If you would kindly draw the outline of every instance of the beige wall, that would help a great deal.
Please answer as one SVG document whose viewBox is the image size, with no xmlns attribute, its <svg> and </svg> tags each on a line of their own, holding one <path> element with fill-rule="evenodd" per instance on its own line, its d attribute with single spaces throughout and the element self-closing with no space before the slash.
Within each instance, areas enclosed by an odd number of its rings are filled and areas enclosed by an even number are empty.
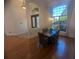
<svg viewBox="0 0 79 59">
<path fill-rule="evenodd" d="M 37 0 L 31 0 L 30 2 L 34 3 L 38 6 L 40 11 L 39 12 L 41 23 L 40 21 L 41 27 L 40 25 L 41 28 L 45 27 L 47 22 L 48 16 L 48 11 L 47 7 L 44 3 L 43 1 Z"/>
<path fill-rule="evenodd" d="M 40 0 L 33 0 L 29 1 L 31 0 L 26 0 L 26 10 L 24 10 L 21 8 L 22 2 L 22 0 L 10 0 L 10 1 L 7 5 L 6 3 L 5 12 L 5 21 L 4 19 L 5 23 L 5 34 L 10 35 L 16 35 L 24 33 L 28 33 L 26 32 L 31 33 L 32 33 L 32 35 L 37 32 L 40 30 L 38 29 L 41 29 L 45 27 L 47 27 L 53 22 L 47 19 L 50 18 L 50 13 L 48 12 L 48 8 L 44 1 Z M 40 11 L 39 10 L 40 20 L 40 28 L 34 29 L 31 27 L 31 21 L 30 10 L 29 5 L 30 1 L 32 3 L 34 3 L 38 6 Z M 74 9 L 73 7 L 73 11 L 70 19 L 68 31 L 67 35 L 73 37 L 74 37 L 75 33 L 75 21 L 74 17 L 75 19 L 74 13 Z"/>
<path fill-rule="evenodd" d="M 68 9 L 68 23 L 67 32 L 60 32 L 60 36 L 61 35 L 72 37 L 75 37 L 75 8 L 74 1 L 69 3 L 70 5 Z M 49 16 L 50 18 L 50 14 L 49 12 Z M 48 23 L 50 23 L 49 21 Z M 56 4 L 57 4 L 57 3 L 56 2 Z"/>
<path fill-rule="evenodd" d="M 45 5 L 43 1 L 42 3 L 42 0 L 41 1 L 37 0 L 32 0 L 30 1 L 26 1 L 27 5 L 27 11 L 26 9 L 28 16 L 29 21 L 28 19 L 28 21 L 29 33 L 33 34 L 31 35 L 37 34 L 38 31 L 47 26 L 48 14 L 48 10 Z M 29 8 L 30 10 L 29 6 L 30 8 L 29 3 L 32 3 L 38 6 L 39 10 L 40 22 L 40 28 L 35 28 L 35 29 L 31 27 L 31 16 L 28 15 L 31 15 Z"/>
<path fill-rule="evenodd" d="M 70 10 L 69 13 L 70 11 L 69 18 L 69 24 L 68 31 L 68 35 L 71 37 L 75 37 L 75 8 L 74 1 L 71 6 L 72 7 L 68 9 Z"/>
<path fill-rule="evenodd" d="M 22 0 L 10 0 L 8 4 L 5 5 L 5 21 L 4 19 L 5 25 L 5 34 L 8 35 L 16 35 L 20 34 L 25 33 L 28 31 L 27 24 L 27 22 L 26 11 L 21 8 L 22 2 Z"/>
<path fill-rule="evenodd" d="M 32 1 L 26 0 L 26 10 L 24 10 L 21 8 L 22 4 L 22 0 L 10 0 L 10 1 L 7 5 L 6 3 L 5 12 L 5 34 L 8 35 L 16 35 L 28 32 L 30 33 L 34 33 L 33 34 L 37 31 L 39 31 L 39 29 L 41 29 L 47 26 L 48 14 L 48 10 L 45 4 L 43 4 L 45 3 L 39 0 L 34 0 Z M 30 10 L 29 6 L 30 8 L 29 4 L 30 2 L 34 3 L 38 6 L 40 11 L 39 10 L 40 20 L 40 28 L 34 29 L 31 27 L 31 21 Z"/>
</svg>

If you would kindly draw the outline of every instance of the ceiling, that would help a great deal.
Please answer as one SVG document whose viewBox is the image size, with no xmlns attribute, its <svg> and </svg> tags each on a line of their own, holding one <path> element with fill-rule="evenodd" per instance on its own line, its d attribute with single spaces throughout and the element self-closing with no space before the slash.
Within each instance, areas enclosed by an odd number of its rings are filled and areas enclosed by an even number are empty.
<svg viewBox="0 0 79 59">
<path fill-rule="evenodd" d="M 71 0 L 44 0 L 47 2 L 48 6 L 48 7 L 52 7 L 60 5 L 68 4 Z"/>
<path fill-rule="evenodd" d="M 59 5 L 68 4 L 71 0 L 38 0 L 39 2 L 42 1 L 47 7 L 54 7 Z M 31 1 L 35 1 L 35 0 L 31 0 Z M 37 1 L 37 0 L 36 1 Z"/>
<path fill-rule="evenodd" d="M 40 1 L 43 2 L 47 7 L 54 7 L 59 5 L 68 4 L 71 0 L 38 0 L 40 2 Z M 6 2 L 9 2 L 10 0 L 4 0 L 6 4 Z M 30 1 L 37 1 L 37 0 L 30 0 Z M 28 0 L 29 1 L 29 0 Z"/>
</svg>

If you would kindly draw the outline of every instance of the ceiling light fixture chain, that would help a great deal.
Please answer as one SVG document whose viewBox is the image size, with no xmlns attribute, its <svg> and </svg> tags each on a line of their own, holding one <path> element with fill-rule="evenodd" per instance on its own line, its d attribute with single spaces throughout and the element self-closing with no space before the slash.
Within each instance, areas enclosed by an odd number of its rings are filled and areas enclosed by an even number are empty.
<svg viewBox="0 0 79 59">
<path fill-rule="evenodd" d="M 26 7 L 25 0 L 23 0 L 22 8 L 25 9 L 26 9 Z"/>
</svg>

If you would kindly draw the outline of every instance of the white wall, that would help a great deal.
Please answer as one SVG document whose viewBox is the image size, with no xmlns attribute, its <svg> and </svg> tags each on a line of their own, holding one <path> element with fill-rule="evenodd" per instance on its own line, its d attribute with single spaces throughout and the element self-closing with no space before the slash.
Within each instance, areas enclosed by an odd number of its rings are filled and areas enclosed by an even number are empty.
<svg viewBox="0 0 79 59">
<path fill-rule="evenodd" d="M 45 5 L 43 1 L 41 0 L 30 0 L 32 1 L 28 0 L 26 1 L 27 7 L 26 13 L 28 14 L 27 18 L 30 19 L 26 21 L 28 21 L 28 28 L 29 26 L 28 30 L 29 28 L 29 33 L 33 35 L 37 33 L 38 31 L 47 26 L 48 13 L 48 10 Z M 31 23 L 31 18 L 30 14 L 31 16 L 29 3 L 32 3 L 38 6 L 39 10 L 40 22 L 40 28 L 34 28 L 36 29 L 32 28 Z"/>
<path fill-rule="evenodd" d="M 4 21 L 5 23 L 5 34 L 8 35 L 16 35 L 20 34 L 25 33 L 28 31 L 27 24 L 27 22 L 26 11 L 21 8 L 22 2 L 22 0 L 10 0 L 8 4 L 5 5 L 5 12 L 4 10 L 5 14 L 5 17 L 4 15 L 5 19 Z"/>
<path fill-rule="evenodd" d="M 70 12 L 69 17 L 69 23 L 68 32 L 68 36 L 73 37 L 75 37 L 75 7 L 74 2 L 73 0 L 69 8 L 69 14 Z"/>
<path fill-rule="evenodd" d="M 45 27 L 48 19 L 48 9 L 46 5 L 43 0 L 31 0 L 30 2 L 34 3 L 38 6 L 40 11 L 39 12 L 41 23 L 41 27 L 40 25 L 41 28 Z"/>
<path fill-rule="evenodd" d="M 74 11 L 76 10 L 73 10 L 71 17 L 71 20 L 69 26 L 69 36 L 71 37 L 75 37 L 75 12 Z"/>
<path fill-rule="evenodd" d="M 40 25 L 41 23 L 40 29 L 44 28 L 45 27 L 49 27 L 47 26 L 51 25 L 52 21 L 47 18 L 51 18 L 49 17 L 51 16 L 48 10 L 48 6 L 46 5 L 49 5 L 44 3 L 46 2 L 39 0 L 30 0 L 30 2 L 35 3 L 37 6 L 38 4 L 38 6 L 40 9 L 40 18 L 41 22 Z M 62 35 L 66 35 L 70 37 L 74 37 L 75 35 L 75 12 L 74 14 L 75 7 L 72 8 L 73 10 L 67 10 L 69 11 L 69 14 L 70 12 L 71 11 L 72 14 L 70 14 L 68 15 L 71 17 L 67 19 L 69 19 L 68 24 L 69 22 L 68 26 L 68 30 L 67 33 L 61 33 Z M 30 28 L 31 31 L 29 32 L 33 31 L 32 32 L 37 30 Z M 60 3 L 58 3 L 58 4 L 62 4 Z M 69 2 L 68 1 L 68 3 L 69 3 Z M 70 8 L 70 7 L 69 6 L 69 8 Z M 31 26 L 30 25 L 30 27 L 31 27 Z M 56 3 L 56 4 L 57 4 L 57 3 Z"/>
<path fill-rule="evenodd" d="M 33 34 L 37 31 L 39 31 L 39 29 L 41 29 L 45 27 L 48 27 L 52 22 L 49 20 L 47 19 L 50 17 L 50 13 L 48 11 L 48 7 L 45 3 L 44 1 L 40 0 L 33 0 L 29 1 L 31 0 L 26 0 L 26 10 L 24 10 L 21 8 L 22 4 L 22 0 L 10 0 L 10 1 L 7 5 L 6 3 L 5 12 L 5 21 L 4 19 L 5 25 L 5 34 L 8 35 L 16 35 L 24 33 L 29 32 Z M 38 6 L 40 11 L 39 10 L 40 20 L 40 28 L 38 29 L 33 29 L 31 26 L 31 21 L 30 10 L 29 5 L 30 1 L 32 3 L 34 3 Z M 75 18 L 74 14 L 74 10 L 73 10 L 70 20 L 69 25 L 68 34 L 67 32 L 68 36 L 74 37 L 75 33 L 75 19 L 73 18 Z"/>
<path fill-rule="evenodd" d="M 67 28 L 67 32 L 60 32 L 60 35 L 69 36 L 69 37 L 75 37 L 75 5 L 74 5 L 74 1 L 71 2 L 71 0 L 70 0 L 67 4 L 69 3 L 71 5 L 68 6 L 68 28 Z M 51 14 L 50 14 L 50 12 L 49 12 L 49 18 Z M 57 3 L 54 6 L 57 5 Z M 60 3 L 61 5 L 62 3 Z M 49 21 L 48 23 L 50 23 Z M 69 2 L 70 2 L 70 3 Z M 58 4 L 59 4 L 59 3 Z M 53 5 L 52 6 L 53 6 Z M 50 7 L 50 6 L 49 6 Z"/>
</svg>

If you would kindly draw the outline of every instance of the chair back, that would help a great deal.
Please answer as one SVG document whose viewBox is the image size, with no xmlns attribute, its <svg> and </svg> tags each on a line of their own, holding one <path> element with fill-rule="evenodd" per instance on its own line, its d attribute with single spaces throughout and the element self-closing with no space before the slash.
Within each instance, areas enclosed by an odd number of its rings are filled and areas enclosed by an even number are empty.
<svg viewBox="0 0 79 59">
<path fill-rule="evenodd" d="M 39 41 L 41 44 L 45 44 L 47 42 L 48 38 L 48 37 L 43 34 L 38 32 L 39 40 Z"/>
</svg>

